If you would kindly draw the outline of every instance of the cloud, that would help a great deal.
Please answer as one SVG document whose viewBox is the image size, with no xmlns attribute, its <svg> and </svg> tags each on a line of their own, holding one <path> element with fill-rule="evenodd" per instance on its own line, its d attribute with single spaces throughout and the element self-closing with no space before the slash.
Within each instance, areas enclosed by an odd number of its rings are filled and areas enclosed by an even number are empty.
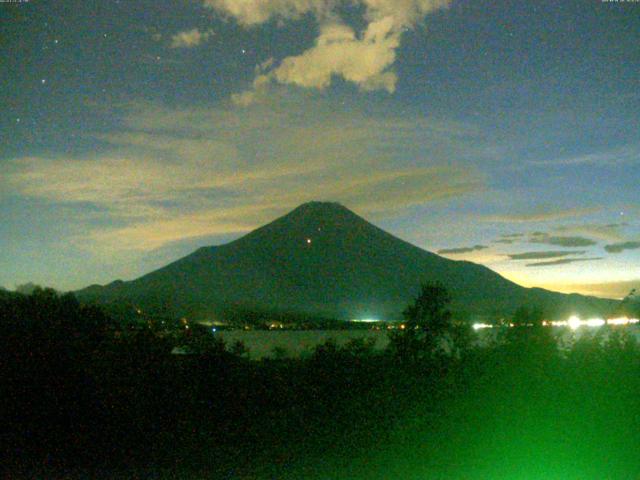
<svg viewBox="0 0 640 480">
<path fill-rule="evenodd" d="M 623 242 L 605 245 L 605 250 L 609 253 L 620 253 L 625 250 L 629 250 L 640 249 L 640 241 L 626 241 L 628 242 Z"/>
<path fill-rule="evenodd" d="M 284 20 L 298 19 L 303 15 L 307 13 L 313 13 L 317 16 L 322 17 L 326 16 L 338 2 L 326 0 L 204 0 L 204 5 L 235 19 L 242 25 L 247 26 L 252 26 L 267 22 L 273 18 Z"/>
<path fill-rule="evenodd" d="M 544 210 L 526 213 L 488 215 L 481 217 L 481 221 L 499 223 L 532 223 L 552 221 L 562 219 L 576 217 L 582 217 L 600 211 L 601 207 L 591 207 L 587 208 L 577 208 L 561 210 Z"/>
<path fill-rule="evenodd" d="M 640 160 L 640 145 L 627 145 L 613 149 L 607 151 L 549 160 L 543 160 L 531 162 L 532 165 L 542 166 L 546 167 L 551 166 L 573 166 L 580 165 L 603 166 L 611 166 L 629 164 L 637 164 Z"/>
<path fill-rule="evenodd" d="M 14 158 L 8 162 L 0 179 L 0 196 L 15 195 L 73 209 L 69 223 L 74 223 L 75 241 L 82 248 L 112 252 L 155 249 L 183 239 L 243 233 L 276 217 L 305 201 L 323 199 L 339 201 L 361 213 L 380 218 L 411 206 L 463 196 L 484 189 L 485 179 L 474 168 L 449 162 L 451 158 L 467 157 L 476 146 L 475 137 L 461 135 L 460 126 L 422 119 L 363 115 L 305 98 L 296 98 L 289 104 L 254 105 L 247 108 L 173 108 L 144 104 L 133 105 L 122 118 L 120 130 L 97 136 L 101 149 L 92 155 L 52 157 L 39 156 Z M 423 149 L 426 144 L 432 147 L 421 158 L 405 154 L 410 149 Z"/>
<path fill-rule="evenodd" d="M 529 243 L 535 243 L 566 247 L 582 247 L 596 245 L 597 242 L 589 238 L 574 236 L 554 236 L 547 233 L 539 232 L 534 232 L 528 239 Z"/>
<path fill-rule="evenodd" d="M 268 79 L 283 84 L 290 84 L 302 87 L 324 89 L 330 85 L 333 76 L 340 76 L 346 80 L 355 83 L 364 91 L 382 89 L 391 93 L 395 91 L 397 78 L 395 73 L 386 69 L 395 62 L 395 52 L 400 42 L 399 33 L 392 30 L 393 22 L 391 18 L 386 18 L 375 23 L 371 23 L 361 38 L 357 37 L 353 29 L 343 24 L 337 23 L 328 24 L 321 27 L 320 34 L 314 46 L 298 56 L 287 57 L 276 67 L 268 73 L 256 78 L 253 88 L 258 88 Z"/>
<path fill-rule="evenodd" d="M 311 14 L 319 22 L 319 34 L 312 47 L 296 55 L 289 56 L 260 71 L 254 79 L 250 90 L 233 95 L 232 99 L 237 105 L 246 106 L 262 98 L 270 84 L 276 83 L 307 88 L 324 89 L 330 85 L 334 77 L 340 77 L 365 91 L 382 90 L 394 93 L 398 76 L 391 69 L 395 61 L 402 34 L 407 29 L 412 28 L 429 13 L 448 6 L 451 0 L 246 0 L 204 0 L 204 5 L 224 15 L 236 19 L 241 26 L 249 27 L 267 22 L 273 19 L 284 20 L 297 19 L 306 14 Z M 365 26 L 361 32 L 357 31 L 340 16 L 340 6 L 356 3 L 363 7 Z"/>
<path fill-rule="evenodd" d="M 264 23 L 273 19 L 284 20 L 295 20 L 309 13 L 322 22 L 328 19 L 338 17 L 340 8 L 348 5 L 359 4 L 365 8 L 365 19 L 370 23 L 388 17 L 392 17 L 396 28 L 413 26 L 429 13 L 435 10 L 448 7 L 450 0 L 204 0 L 204 5 L 238 21 L 243 26 L 253 26 Z"/>
<path fill-rule="evenodd" d="M 254 229 L 273 217 L 279 208 L 271 203 L 255 205 L 243 205 L 236 207 L 216 208 L 163 218 L 159 216 L 153 217 L 141 222 L 135 222 L 120 228 L 102 229 L 91 232 L 89 239 L 109 249 L 120 250 L 153 250 L 169 244 L 187 239 L 245 233 Z"/>
<path fill-rule="evenodd" d="M 460 254 L 487 249 L 488 247 L 484 245 L 476 245 L 469 247 L 465 247 L 445 249 L 441 249 L 436 252 L 439 254 Z"/>
<path fill-rule="evenodd" d="M 514 254 L 508 254 L 508 257 L 512 260 L 523 260 L 544 259 L 561 257 L 565 257 L 571 255 L 581 255 L 587 252 L 584 251 L 537 251 L 533 252 L 526 252 Z"/>
<path fill-rule="evenodd" d="M 590 258 L 584 258 L 562 259 L 545 262 L 539 262 L 528 264 L 526 264 L 526 267 L 535 267 L 552 266 L 561 265 L 578 262 L 596 261 L 602 259 L 602 257 L 594 257 Z"/>
<path fill-rule="evenodd" d="M 624 223 L 601 224 L 582 224 L 561 226 L 555 229 L 557 231 L 579 236 L 583 236 L 609 242 L 617 242 L 622 241 L 625 237 L 622 231 L 625 227 L 629 226 L 629 223 Z"/>
<path fill-rule="evenodd" d="M 199 45 L 209 39 L 214 33 L 211 29 L 203 32 L 196 28 L 193 29 L 176 33 L 171 38 L 170 48 L 191 48 Z"/>
<path fill-rule="evenodd" d="M 524 237 L 524 234 L 520 233 L 514 233 L 510 234 L 503 234 L 497 239 L 493 240 L 493 243 L 506 244 L 512 244 Z"/>
</svg>

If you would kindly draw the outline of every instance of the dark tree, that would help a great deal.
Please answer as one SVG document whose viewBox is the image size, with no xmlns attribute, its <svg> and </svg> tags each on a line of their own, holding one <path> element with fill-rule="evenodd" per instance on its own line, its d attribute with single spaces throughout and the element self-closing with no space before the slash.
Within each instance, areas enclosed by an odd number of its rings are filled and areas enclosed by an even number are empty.
<svg viewBox="0 0 640 480">
<path fill-rule="evenodd" d="M 451 301 L 451 297 L 446 287 L 439 283 L 427 283 L 422 285 L 420 293 L 413 303 L 408 306 L 403 312 L 407 327 L 415 327 L 429 333 L 434 336 L 438 336 L 446 332 L 451 327 L 451 314 L 449 307 Z"/>
<path fill-rule="evenodd" d="M 537 306 L 532 307 L 520 306 L 513 314 L 510 327 L 506 328 L 504 339 L 507 345 L 513 349 L 512 355 L 519 356 L 525 355 L 534 357 L 543 356 L 548 357 L 557 352 L 557 342 L 553 334 L 552 328 L 544 325 L 544 312 Z"/>
<path fill-rule="evenodd" d="M 390 337 L 392 348 L 395 354 L 401 358 L 409 360 L 418 360 L 431 357 L 436 353 L 442 353 L 446 345 L 451 346 L 451 335 L 453 331 L 452 315 L 449 306 L 451 302 L 451 295 L 443 284 L 435 282 L 422 284 L 420 293 L 416 298 L 402 313 L 405 321 L 403 330 L 397 331 Z"/>
</svg>

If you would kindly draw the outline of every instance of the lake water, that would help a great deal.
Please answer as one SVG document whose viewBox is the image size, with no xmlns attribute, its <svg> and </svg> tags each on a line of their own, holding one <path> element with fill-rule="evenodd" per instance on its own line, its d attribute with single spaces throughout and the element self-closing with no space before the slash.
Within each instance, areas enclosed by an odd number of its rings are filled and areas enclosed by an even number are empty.
<svg viewBox="0 0 640 480">
<path fill-rule="evenodd" d="M 288 356 L 298 357 L 308 355 L 319 345 L 330 339 L 334 340 L 337 345 L 342 346 L 354 339 L 371 339 L 375 341 L 374 348 L 382 350 L 389 344 L 388 331 L 384 330 L 305 330 L 301 331 L 293 330 L 230 330 L 217 332 L 216 336 L 223 338 L 229 348 L 235 341 L 242 341 L 249 350 L 251 359 L 260 359 L 273 356 L 275 349 L 284 349 Z M 582 327 L 574 331 L 564 327 L 549 327 L 554 329 L 556 335 L 562 339 L 567 347 L 572 341 L 584 334 L 592 334 L 598 332 L 597 328 Z M 640 343 L 640 327 L 634 326 L 612 327 L 623 331 L 627 328 Z M 486 341 L 496 331 L 485 330 L 478 332 L 478 338 L 480 342 Z"/>
<path fill-rule="evenodd" d="M 354 339 L 372 339 L 375 343 L 375 349 L 384 349 L 388 343 L 387 331 L 367 330 L 273 330 L 231 330 L 216 333 L 216 335 L 224 339 L 228 347 L 238 340 L 242 341 L 249 350 L 251 359 L 259 359 L 273 355 L 274 349 L 284 349 L 289 356 L 303 356 L 312 352 L 314 348 L 330 339 L 334 340 L 338 346 L 342 346 Z"/>
</svg>

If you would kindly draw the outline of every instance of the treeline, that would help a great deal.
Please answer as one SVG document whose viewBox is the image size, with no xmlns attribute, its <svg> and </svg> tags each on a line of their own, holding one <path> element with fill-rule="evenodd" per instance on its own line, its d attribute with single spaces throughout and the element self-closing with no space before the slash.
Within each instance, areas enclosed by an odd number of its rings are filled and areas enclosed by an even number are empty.
<svg viewBox="0 0 640 480">
<path fill-rule="evenodd" d="M 388 350 L 378 351 L 367 341 L 355 340 L 342 347 L 331 341 L 318 346 L 309 358 L 250 361 L 240 345 L 230 349 L 204 329 L 178 340 L 192 346 L 198 355 L 179 356 L 169 354 L 177 342 L 153 335 L 150 330 L 129 331 L 126 335 L 98 308 L 80 305 L 73 297 L 38 288 L 30 295 L 0 293 L 2 422 L 2 465 L 8 478 L 145 478 L 332 479 L 437 478 L 460 479 L 506 478 L 621 479 L 638 477 L 640 462 L 636 452 L 640 439 L 640 349 L 628 329 L 603 328 L 566 343 L 538 321 L 542 314 L 531 308 L 521 308 L 513 318 L 514 327 L 506 327 L 490 341 L 478 343 L 468 325 L 455 323 L 449 310 L 449 293 L 440 285 L 430 283 L 404 312 L 406 329 L 393 331 Z"/>
</svg>

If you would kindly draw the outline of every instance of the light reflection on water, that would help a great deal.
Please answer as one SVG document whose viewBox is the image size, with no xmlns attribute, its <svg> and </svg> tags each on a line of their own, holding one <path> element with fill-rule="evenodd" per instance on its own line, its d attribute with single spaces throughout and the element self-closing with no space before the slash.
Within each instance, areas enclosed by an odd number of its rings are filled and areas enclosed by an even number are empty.
<svg viewBox="0 0 640 480">
<path fill-rule="evenodd" d="M 281 349 L 286 352 L 287 356 L 297 357 L 311 354 L 315 347 L 329 340 L 335 341 L 338 346 L 343 346 L 353 339 L 361 339 L 375 341 L 374 348 L 382 351 L 389 343 L 388 331 L 384 330 L 247 330 L 230 330 L 217 332 L 216 336 L 223 338 L 229 348 L 235 341 L 242 341 L 249 350 L 251 359 L 260 359 L 274 356 L 274 350 Z M 565 346 L 571 345 L 571 341 L 585 335 L 595 334 L 599 329 L 594 328 L 581 327 L 574 330 L 565 326 L 552 326 L 555 335 L 564 342 Z M 497 333 L 497 329 L 484 329 L 477 332 L 480 343 L 488 342 Z M 629 331 L 640 341 L 640 325 L 627 325 L 625 326 L 613 326 L 612 330 Z M 606 331 L 602 338 L 606 340 Z"/>
</svg>

